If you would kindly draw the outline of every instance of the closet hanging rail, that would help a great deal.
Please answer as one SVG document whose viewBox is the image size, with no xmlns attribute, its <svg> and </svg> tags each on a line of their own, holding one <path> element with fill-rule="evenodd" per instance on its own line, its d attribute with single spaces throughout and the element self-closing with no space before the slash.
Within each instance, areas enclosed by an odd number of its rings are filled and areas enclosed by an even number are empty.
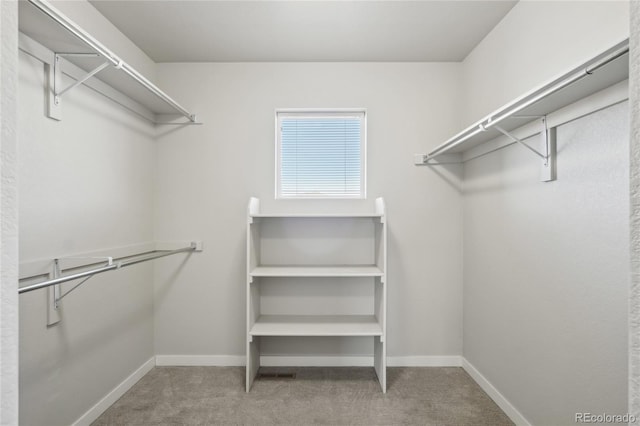
<svg viewBox="0 0 640 426">
<path fill-rule="evenodd" d="M 187 118 L 190 123 L 196 123 L 196 116 L 188 111 L 132 67 L 121 59 L 97 40 L 69 19 L 54 7 L 47 0 L 28 0 L 32 5 L 55 21 L 61 26 L 72 34 L 104 58 L 117 69 L 121 70 L 132 78 L 142 86 L 170 106 L 181 115 Z"/>
<path fill-rule="evenodd" d="M 198 250 L 197 243 L 194 242 L 188 247 L 167 251 L 160 251 L 145 253 L 139 255 L 129 256 L 126 258 L 139 257 L 134 259 L 120 261 L 115 263 L 109 262 L 108 265 L 74 274 L 60 277 L 23 287 L 19 288 L 18 293 L 20 294 L 52 286 L 74 280 L 87 277 L 113 270 L 118 269 L 167 256 L 185 252 L 193 252 Z"/>
<path fill-rule="evenodd" d="M 580 98 L 570 97 L 562 100 L 559 91 L 573 85 L 586 77 L 594 75 L 597 71 L 627 54 L 629 50 L 628 39 L 578 68 L 527 94 L 508 104 L 464 130 L 426 154 L 417 156 L 415 164 L 437 164 L 428 162 L 444 154 L 461 152 L 472 147 L 471 142 L 476 138 L 476 143 L 483 142 L 504 133 L 503 129 L 499 128 L 498 124 L 508 119 L 543 118 L 546 114 L 605 88 L 628 77 L 628 66 L 624 72 L 617 69 L 613 70 L 611 78 L 604 77 L 590 87 L 581 90 Z M 554 95 L 559 96 L 551 102 L 554 109 L 542 112 L 530 113 L 531 107 L 536 106 L 544 100 L 550 99 Z M 500 131 L 494 135 L 483 135 L 491 129 Z M 509 131 L 518 126 L 511 125 L 508 129 Z M 465 142 L 469 142 L 469 146 L 465 147 Z M 525 124 L 521 120 L 520 124 Z"/>
</svg>

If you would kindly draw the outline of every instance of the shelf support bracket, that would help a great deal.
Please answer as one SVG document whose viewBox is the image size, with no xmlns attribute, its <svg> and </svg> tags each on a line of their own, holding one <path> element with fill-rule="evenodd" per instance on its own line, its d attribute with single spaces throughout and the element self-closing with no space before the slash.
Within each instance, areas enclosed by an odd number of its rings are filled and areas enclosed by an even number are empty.
<svg viewBox="0 0 640 426">
<path fill-rule="evenodd" d="M 501 133 L 506 136 L 513 141 L 518 143 L 532 152 L 543 160 L 543 162 L 548 162 L 548 156 L 538 151 L 520 139 L 516 137 L 499 126 L 492 126 Z"/>
<path fill-rule="evenodd" d="M 61 289 L 60 285 L 58 284 L 53 286 L 52 286 L 47 289 L 48 304 L 47 315 L 47 326 L 52 326 L 58 323 L 61 319 L 60 312 L 58 308 L 58 299 L 60 295 Z M 61 271 L 59 263 L 59 259 L 54 259 L 53 271 L 52 275 L 55 280 L 61 276 Z"/>
<path fill-rule="evenodd" d="M 57 88 L 61 86 L 61 71 L 60 56 L 57 54 L 53 54 L 53 61 L 49 64 L 45 63 L 45 71 L 47 78 L 47 86 L 46 90 L 47 96 L 47 116 L 52 119 L 59 121 L 62 121 L 62 111 L 59 98 L 57 97 L 56 92 Z"/>
<path fill-rule="evenodd" d="M 95 275 L 90 275 L 62 294 L 61 284 L 56 284 L 48 288 L 48 296 L 49 300 L 47 320 L 47 326 L 55 325 L 57 323 L 61 320 L 60 311 L 61 306 L 60 303 L 62 299 L 75 290 Z M 53 276 L 54 279 L 58 278 L 62 276 L 60 262 L 60 258 L 54 259 Z M 114 264 L 113 257 L 91 257 L 88 259 L 104 259 L 108 262 L 106 266 L 110 266 Z M 87 259 L 87 257 L 69 257 L 66 259 Z"/>
<path fill-rule="evenodd" d="M 95 57 L 95 54 L 75 54 L 55 53 L 54 56 L 53 66 L 48 66 L 48 88 L 47 92 L 49 97 L 48 104 L 48 117 L 61 121 L 61 109 L 62 95 L 80 85 L 101 71 L 108 67 L 111 63 L 107 61 L 90 71 L 73 83 L 62 89 L 62 63 L 61 58 L 64 56 L 90 56 Z"/>
<path fill-rule="evenodd" d="M 71 84 L 65 88 L 56 93 L 56 96 L 59 98 L 65 93 L 81 84 L 82 84 L 90 78 L 110 65 L 109 61 L 104 63 L 100 65 L 75 82 Z"/>
<path fill-rule="evenodd" d="M 498 131 L 513 141 L 521 145 L 536 155 L 541 158 L 541 176 L 540 181 L 545 182 L 556 180 L 556 151 L 555 128 L 548 129 L 546 122 L 546 117 L 542 117 L 540 124 L 541 128 L 539 133 L 540 135 L 540 141 L 541 151 L 539 151 L 499 126 L 495 125 L 493 127 Z"/>
</svg>

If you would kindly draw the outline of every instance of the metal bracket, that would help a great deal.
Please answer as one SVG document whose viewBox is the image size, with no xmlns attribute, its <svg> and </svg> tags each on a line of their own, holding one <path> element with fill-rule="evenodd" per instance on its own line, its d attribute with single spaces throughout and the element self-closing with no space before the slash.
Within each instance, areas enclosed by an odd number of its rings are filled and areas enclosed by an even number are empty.
<svg viewBox="0 0 640 426">
<path fill-rule="evenodd" d="M 463 164 L 462 157 L 461 153 L 452 153 L 450 154 L 442 154 L 437 156 L 437 158 L 430 158 L 425 154 L 414 154 L 414 165 L 435 166 L 442 165 Z"/>
<path fill-rule="evenodd" d="M 541 158 L 542 162 L 541 169 L 541 176 L 540 181 L 545 182 L 556 180 L 556 152 L 555 129 L 548 129 L 546 123 L 546 117 L 542 117 L 541 121 L 540 140 L 541 151 L 539 151 L 499 126 L 495 125 L 493 127 L 501 133 L 513 141 L 523 146 L 536 155 Z"/>
<path fill-rule="evenodd" d="M 48 300 L 47 309 L 47 326 L 51 326 L 57 324 L 61 319 L 58 303 L 60 292 L 60 284 L 49 287 L 47 293 Z M 61 277 L 61 272 L 58 258 L 54 260 L 53 272 L 52 274 L 54 279 Z"/>
<path fill-rule="evenodd" d="M 60 121 L 62 116 L 61 111 L 62 95 L 67 92 L 80 85 L 101 71 L 108 67 L 111 63 L 107 61 L 90 71 L 73 83 L 62 89 L 62 57 L 67 56 L 94 57 L 101 56 L 93 53 L 54 53 L 53 66 L 47 65 L 47 72 L 48 82 L 47 86 L 48 102 L 48 116 L 56 120 Z"/>
<path fill-rule="evenodd" d="M 60 121 L 62 118 L 62 112 L 59 100 L 56 95 L 56 88 L 61 86 L 61 73 L 60 56 L 54 53 L 52 64 L 45 64 L 45 69 L 47 77 L 47 86 L 46 90 L 47 96 L 47 116 L 55 120 Z"/>
<path fill-rule="evenodd" d="M 48 304 L 48 310 L 47 325 L 50 326 L 58 323 L 61 319 L 60 314 L 61 300 L 95 275 L 90 275 L 81 281 L 66 292 L 62 293 L 61 284 L 57 284 L 49 287 L 48 294 L 49 303 Z M 53 279 L 61 277 L 61 273 L 60 258 L 54 259 Z M 108 264 L 104 266 L 110 266 L 114 264 L 112 257 L 68 257 L 64 259 L 106 259 Z"/>
</svg>

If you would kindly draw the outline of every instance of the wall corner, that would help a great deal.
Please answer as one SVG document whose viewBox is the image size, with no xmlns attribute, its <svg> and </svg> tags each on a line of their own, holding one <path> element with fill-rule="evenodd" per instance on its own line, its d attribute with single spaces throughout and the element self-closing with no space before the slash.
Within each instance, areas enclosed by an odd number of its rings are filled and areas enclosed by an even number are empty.
<svg viewBox="0 0 640 426">
<path fill-rule="evenodd" d="M 0 425 L 18 425 L 18 294 L 17 290 L 18 276 L 18 212 L 16 172 L 17 162 L 17 143 L 16 128 L 17 120 L 18 18 L 18 1 L 0 1 L 0 90 L 0 254 Z"/>
</svg>

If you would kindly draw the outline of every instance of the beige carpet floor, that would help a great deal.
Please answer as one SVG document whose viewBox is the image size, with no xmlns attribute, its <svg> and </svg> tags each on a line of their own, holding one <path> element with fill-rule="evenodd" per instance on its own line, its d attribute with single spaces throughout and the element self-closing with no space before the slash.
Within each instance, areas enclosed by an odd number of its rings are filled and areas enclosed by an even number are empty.
<svg viewBox="0 0 640 426">
<path fill-rule="evenodd" d="M 382 393 L 373 368 L 263 368 L 260 372 L 269 373 L 278 372 L 295 373 L 295 379 L 265 378 L 256 380 L 250 392 L 246 393 L 244 387 L 244 367 L 155 367 L 97 420 L 94 425 L 347 425 L 485 425 L 496 426 L 513 424 L 462 368 L 388 368 L 388 393 Z"/>
</svg>

